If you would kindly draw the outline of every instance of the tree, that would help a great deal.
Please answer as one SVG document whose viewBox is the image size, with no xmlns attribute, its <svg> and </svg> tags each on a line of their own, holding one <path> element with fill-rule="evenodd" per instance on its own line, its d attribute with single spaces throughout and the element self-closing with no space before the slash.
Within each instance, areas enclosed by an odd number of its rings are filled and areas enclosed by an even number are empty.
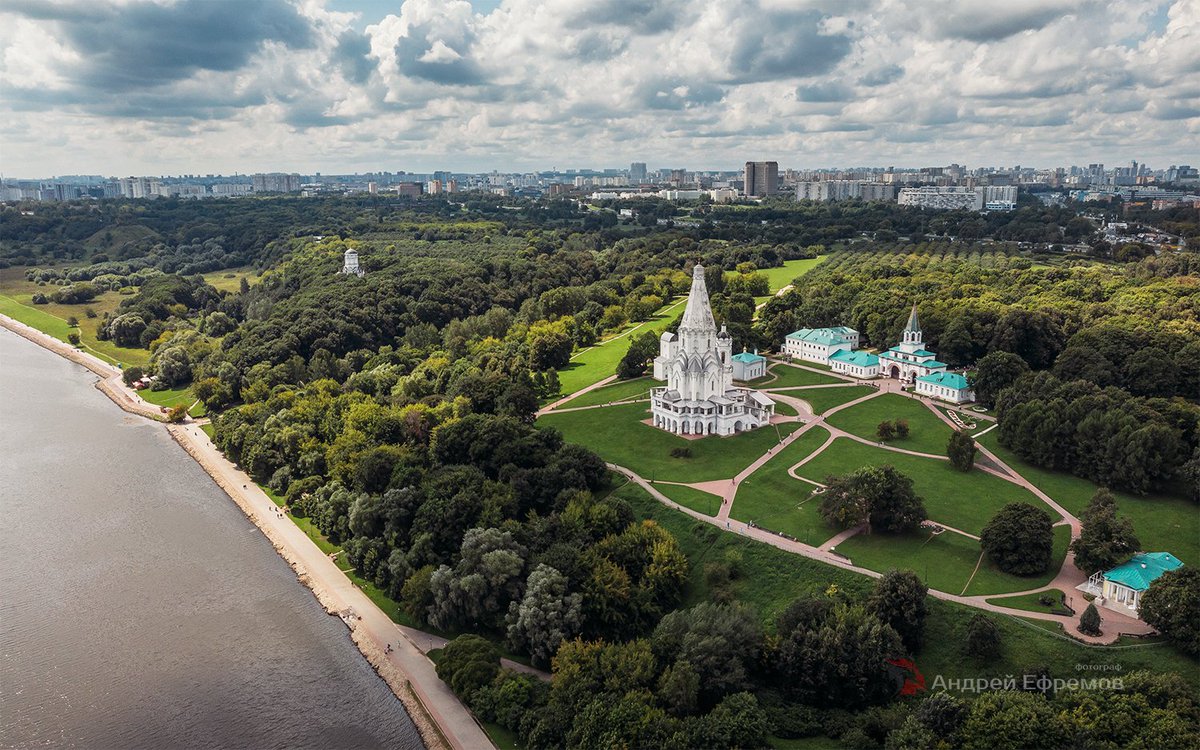
<svg viewBox="0 0 1200 750">
<path fill-rule="evenodd" d="M 1107 488 L 1099 488 L 1081 515 L 1081 532 L 1079 537 L 1072 542 L 1071 549 L 1074 553 L 1075 564 L 1082 570 L 1089 574 L 1108 570 L 1127 561 L 1139 550 L 1141 545 L 1134 532 L 1131 520 L 1127 517 L 1117 517 L 1116 512 L 1116 499 Z"/>
<path fill-rule="evenodd" d="M 1200 501 L 1200 447 L 1196 447 L 1190 459 L 1181 466 L 1178 472 L 1184 487 L 1186 487 L 1190 498 L 1194 501 Z"/>
<path fill-rule="evenodd" d="M 72 315 L 73 316 L 68 316 L 67 321 L 68 326 L 73 327 L 78 327 L 79 323 L 78 318 Z"/>
<path fill-rule="evenodd" d="M 446 630 L 455 626 L 478 624 L 496 626 L 513 601 L 520 597 L 525 568 L 526 548 L 514 540 L 511 532 L 493 528 L 471 528 L 463 535 L 459 561 L 453 568 L 443 565 L 434 572 L 430 579 L 430 589 L 433 595 L 433 603 L 429 609 L 429 622 Z"/>
<path fill-rule="evenodd" d="M 131 386 L 143 377 L 143 369 L 137 366 L 131 366 L 123 369 L 122 374 L 122 379 L 126 386 Z"/>
<path fill-rule="evenodd" d="M 757 614 L 747 607 L 739 605 L 723 605 L 706 602 L 687 610 L 680 610 L 666 615 L 656 627 L 651 641 L 654 652 L 664 663 L 685 662 L 699 675 L 702 695 L 711 704 L 726 694 L 752 687 L 751 676 L 763 645 L 763 636 Z"/>
<path fill-rule="evenodd" d="M 960 471 L 968 472 L 972 469 L 977 451 L 976 443 L 967 431 L 957 430 L 952 433 L 947 446 L 947 455 L 952 466 Z"/>
<path fill-rule="evenodd" d="M 1099 636 L 1101 633 L 1101 618 L 1094 602 L 1090 602 L 1081 617 L 1078 627 L 1079 632 L 1091 636 Z"/>
<path fill-rule="evenodd" d="M 897 419 L 893 424 L 894 431 L 896 439 L 906 439 L 910 433 L 910 428 L 907 420 L 901 419 Z"/>
<path fill-rule="evenodd" d="M 574 343 L 563 319 L 552 323 L 544 321 L 532 324 L 525 339 L 529 347 L 530 367 L 537 370 L 560 369 L 568 366 Z"/>
<path fill-rule="evenodd" d="M 437 674 L 459 697 L 469 701 L 475 691 L 490 683 L 500 671 L 500 662 L 499 655 L 493 645 L 481 636 L 470 634 L 463 634 L 443 646 L 441 658 L 437 665 Z"/>
<path fill-rule="evenodd" d="M 884 750 L 925 750 L 937 747 L 938 737 L 915 716 L 909 715 L 901 726 L 888 734 L 884 746 Z"/>
<path fill-rule="evenodd" d="M 1200 656 L 1200 587 L 1200 569 L 1193 567 L 1182 567 L 1165 573 L 1152 583 L 1141 599 L 1139 606 L 1139 616 L 1146 622 L 1174 641 L 1182 650 L 1194 657 Z"/>
<path fill-rule="evenodd" d="M 965 650 L 968 655 L 985 662 L 991 662 L 999 657 L 1002 646 L 1001 635 L 994 621 L 984 613 L 975 613 L 968 622 Z"/>
<path fill-rule="evenodd" d="M 117 345 L 125 347 L 140 347 L 140 337 L 148 326 L 142 316 L 135 313 L 125 313 L 113 319 L 107 326 L 107 334 Z"/>
<path fill-rule="evenodd" d="M 985 692 L 973 700 L 959 735 L 960 747 L 970 750 L 1047 750 L 1067 746 L 1055 708 L 1040 694 L 1015 691 Z"/>
<path fill-rule="evenodd" d="M 877 581 L 868 601 L 868 607 L 882 622 L 891 626 L 897 631 L 909 652 L 913 653 L 920 649 L 923 639 L 924 623 L 927 612 L 926 605 L 927 587 L 914 572 L 892 569 Z"/>
<path fill-rule="evenodd" d="M 654 332 L 646 332 L 633 338 L 627 351 L 618 364 L 616 372 L 619 379 L 630 379 L 644 376 L 648 363 L 659 353 L 659 338 Z"/>
<path fill-rule="evenodd" d="M 1023 374 L 1030 371 L 1029 365 L 1019 355 L 1005 351 L 992 351 L 977 362 L 973 385 L 976 401 L 989 407 L 995 405 L 997 397 L 1002 390 L 1010 386 Z"/>
<path fill-rule="evenodd" d="M 828 522 L 846 528 L 868 522 L 873 530 L 891 533 L 898 533 L 915 528 L 927 518 L 923 502 L 914 490 L 912 480 L 891 466 L 863 467 L 847 475 L 826 478 L 827 485 L 819 511 Z"/>
<path fill-rule="evenodd" d="M 68 342 L 73 346 L 79 347 L 81 340 L 80 335 L 76 332 L 72 331 L 73 332 L 68 333 Z"/>
<path fill-rule="evenodd" d="M 776 663 L 783 691 L 804 703 L 852 709 L 885 702 L 895 696 L 896 687 L 887 670 L 888 660 L 903 656 L 904 648 L 900 638 L 892 627 L 881 622 L 862 606 L 837 604 L 823 621 L 810 627 L 799 627 L 781 642 Z"/>
<path fill-rule="evenodd" d="M 895 426 L 891 420 L 884 420 L 878 424 L 876 434 L 880 441 L 886 442 L 894 439 L 896 435 Z"/>
<path fill-rule="evenodd" d="M 561 643 L 578 636 L 582 623 L 582 597 L 579 593 L 568 594 L 568 581 L 556 568 L 540 563 L 528 578 L 524 596 L 520 602 L 511 602 L 507 619 L 507 635 L 509 644 L 515 649 L 528 653 L 536 666 L 547 666 Z"/>
<path fill-rule="evenodd" d="M 1051 516 L 1043 510 L 1027 503 L 1016 502 L 1005 505 L 988 523 L 981 532 L 980 543 L 983 550 L 1000 569 L 1011 574 L 1027 576 L 1043 573 L 1049 568 L 1053 553 L 1053 532 Z"/>
<path fill-rule="evenodd" d="M 182 422 L 189 416 L 188 411 L 188 406 L 181 404 L 172 408 L 168 413 L 166 418 L 168 422 L 174 424 Z"/>
</svg>

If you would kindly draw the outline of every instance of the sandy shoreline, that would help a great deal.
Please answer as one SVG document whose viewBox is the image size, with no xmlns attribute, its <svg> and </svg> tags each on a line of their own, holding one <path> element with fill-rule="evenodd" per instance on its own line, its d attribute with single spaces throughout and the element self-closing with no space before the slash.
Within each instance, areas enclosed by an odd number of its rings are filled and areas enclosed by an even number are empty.
<svg viewBox="0 0 1200 750">
<path fill-rule="evenodd" d="M 441 641 L 397 625 L 328 558 L 303 531 L 287 518 L 249 477 L 225 458 L 197 426 L 184 424 L 165 426 L 171 436 L 205 471 L 259 529 L 328 613 L 338 616 L 345 623 L 356 646 L 405 707 L 427 748 L 493 748 L 490 739 L 465 707 L 436 674 L 436 668 L 412 639 L 416 637 L 430 638 L 430 646 Z M 0 314 L 0 326 L 82 366 L 101 378 L 95 386 L 126 412 L 161 422 L 165 418 L 159 409 L 145 403 L 123 385 L 119 369 L 50 336 Z"/>
</svg>

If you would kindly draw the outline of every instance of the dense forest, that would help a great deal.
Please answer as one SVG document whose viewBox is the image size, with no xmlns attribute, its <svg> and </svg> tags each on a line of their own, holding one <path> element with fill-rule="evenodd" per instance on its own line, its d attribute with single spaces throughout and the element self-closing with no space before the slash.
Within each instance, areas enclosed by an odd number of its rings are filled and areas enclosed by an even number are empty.
<svg viewBox="0 0 1200 750">
<path fill-rule="evenodd" d="M 1184 484 L 1198 473 L 1200 432 L 1200 256 L 1178 252 L 1125 263 L 1029 258 L 1005 241 L 1082 241 L 1094 227 L 1068 210 L 1026 205 L 1009 215 L 923 212 L 882 204 L 703 207 L 699 227 L 648 225 L 561 201 L 542 204 L 473 196 L 463 203 L 296 199 L 72 203 L 0 217 L 3 258 L 52 293 L 80 300 L 106 289 L 128 290 L 117 310 L 92 321 L 104 339 L 152 351 L 151 370 L 165 386 L 190 385 L 213 414 L 216 445 L 344 551 L 359 574 L 397 602 L 410 622 L 459 637 L 444 652 L 438 672 L 482 719 L 510 730 L 524 747 L 762 747 L 768 738 L 834 737 L 849 747 L 1195 747 L 1200 709 L 1190 685 L 1177 676 L 1126 674 L 1120 691 L 1088 692 L 1034 688 L 959 698 L 942 693 L 896 699 L 910 659 L 925 647 L 926 588 L 913 573 L 891 573 L 873 585 L 813 590 L 772 618 L 736 600 L 683 606 L 693 572 L 676 536 L 623 500 L 600 457 L 533 423 L 539 401 L 558 395 L 557 376 L 573 352 L 650 315 L 687 290 L 692 264 L 705 263 L 715 311 L 740 346 L 774 347 L 799 326 L 851 324 L 871 347 L 893 344 L 911 304 L 917 302 L 927 344 L 952 366 L 976 368 L 982 396 L 1000 413 L 1002 442 L 1031 462 L 1143 493 Z M 766 292 L 759 270 L 820 253 L 830 257 L 755 315 L 754 298 Z M 971 618 L 962 644 L 938 644 L 987 669 L 1002 648 L 996 624 L 982 613 Z M 196 274 L 243 265 L 271 269 L 256 285 L 220 292 Z M 555 674 L 552 684 L 500 668 L 498 646 Z M 738 558 L 708 560 L 702 575 L 716 587 L 741 575 Z M 654 351 L 654 338 L 634 340 L 622 374 L 638 375 Z M 337 274 L 347 248 L 359 251 L 365 278 Z M 1093 734 L 1096 714 L 1112 717 L 1104 737 Z"/>
</svg>

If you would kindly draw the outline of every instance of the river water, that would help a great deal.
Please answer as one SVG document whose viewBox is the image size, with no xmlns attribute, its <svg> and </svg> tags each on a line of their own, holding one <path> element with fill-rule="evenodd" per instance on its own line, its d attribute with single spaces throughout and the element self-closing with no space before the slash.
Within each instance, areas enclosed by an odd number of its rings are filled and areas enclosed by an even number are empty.
<svg viewBox="0 0 1200 750">
<path fill-rule="evenodd" d="M 327 614 L 255 527 L 161 427 L 123 413 L 93 386 L 94 374 L 0 328 L 0 652 L 0 746 L 114 748 L 288 748 L 421 747 L 419 736 L 400 703 L 358 652 L 341 621 Z"/>
</svg>

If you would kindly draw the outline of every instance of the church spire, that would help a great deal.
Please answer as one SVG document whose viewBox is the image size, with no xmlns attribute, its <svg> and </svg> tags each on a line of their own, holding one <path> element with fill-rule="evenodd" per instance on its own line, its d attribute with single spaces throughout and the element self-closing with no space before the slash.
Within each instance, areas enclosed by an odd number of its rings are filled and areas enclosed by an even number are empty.
<svg viewBox="0 0 1200 750">
<path fill-rule="evenodd" d="M 716 332 L 715 320 L 710 307 L 703 266 L 698 264 L 694 265 L 692 283 L 684 313 L 681 321 L 680 328 Z"/>
<path fill-rule="evenodd" d="M 921 331 L 918 319 L 916 302 L 914 303 L 904 332 L 913 332 L 918 333 Z"/>
</svg>

